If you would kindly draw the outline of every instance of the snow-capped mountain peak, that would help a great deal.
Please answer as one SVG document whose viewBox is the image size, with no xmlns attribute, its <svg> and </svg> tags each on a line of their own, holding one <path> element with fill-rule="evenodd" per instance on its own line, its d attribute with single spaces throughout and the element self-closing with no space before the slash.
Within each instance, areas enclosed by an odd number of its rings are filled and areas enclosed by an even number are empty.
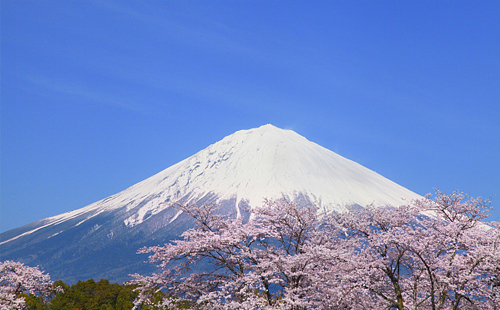
<svg viewBox="0 0 500 310">
<path fill-rule="evenodd" d="M 198 201 L 209 195 L 216 197 L 214 202 L 234 198 L 236 211 L 239 215 L 239 203 L 244 202 L 251 207 L 256 207 L 262 204 L 264 198 L 274 199 L 284 196 L 292 200 L 300 196 L 308 198 L 310 202 L 315 203 L 328 210 L 346 211 L 349 206 L 356 205 L 365 206 L 371 203 L 378 205 L 398 205 L 404 203 L 403 199 L 413 199 L 421 197 L 374 172 L 310 141 L 291 130 L 283 130 L 269 124 L 253 129 L 239 131 L 229 136 L 186 159 L 141 182 L 95 206 L 106 209 L 126 206 L 127 210 L 132 209 L 149 197 L 153 197 L 124 221 L 127 226 L 137 225 L 147 218 L 169 207 L 171 202 L 179 201 L 192 202 Z"/>
<path fill-rule="evenodd" d="M 72 249 L 89 248 L 88 257 L 95 257 L 95 251 L 101 251 L 102 255 L 109 255 L 109 246 L 121 251 L 126 248 L 131 252 L 128 262 L 134 262 L 138 259 L 132 255 L 136 249 L 148 242 L 153 243 L 157 240 L 168 240 L 188 227 L 186 220 L 171 204 L 176 202 L 195 203 L 219 203 L 230 216 L 243 216 L 243 209 L 259 207 L 265 199 L 285 198 L 315 204 L 327 211 L 343 212 L 353 207 L 362 207 L 372 203 L 378 206 L 396 206 L 421 197 L 374 172 L 323 147 L 310 141 L 291 130 L 283 130 L 268 124 L 254 129 L 242 130 L 230 135 L 167 169 L 114 195 L 83 208 L 38 221 L 0 235 L 0 255 L 5 259 L 13 259 L 22 252 L 25 261 L 52 266 L 65 277 L 68 271 L 55 268 L 57 260 L 53 257 L 69 252 L 67 247 L 59 242 L 71 242 Z M 43 259 L 25 251 L 32 252 L 50 245 L 53 249 L 42 253 L 54 253 Z M 83 256 L 71 260 L 77 269 L 77 261 L 85 262 Z M 125 269 L 120 269 L 119 276 L 124 277 Z"/>
</svg>

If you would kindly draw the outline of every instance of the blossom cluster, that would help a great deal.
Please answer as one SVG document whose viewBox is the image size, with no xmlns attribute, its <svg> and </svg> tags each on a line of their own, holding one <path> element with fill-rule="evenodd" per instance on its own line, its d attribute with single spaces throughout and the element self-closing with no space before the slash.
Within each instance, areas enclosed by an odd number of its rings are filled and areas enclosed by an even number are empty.
<svg viewBox="0 0 500 310">
<path fill-rule="evenodd" d="M 316 206 L 302 206 L 283 199 L 264 202 L 262 207 L 253 209 L 250 219 L 229 218 L 219 213 L 217 206 L 177 205 L 179 209 L 192 217 L 197 226 L 184 232 L 181 239 L 162 246 L 143 248 L 140 252 L 151 253 L 150 261 L 160 266 L 162 271 L 151 276 L 133 274 L 139 295 L 135 304 L 167 308 L 189 305 L 193 308 L 206 309 L 493 309 L 500 309 L 500 224 L 486 221 L 489 202 L 464 196 L 458 192 L 448 195 L 438 192 L 434 198 L 427 197 L 395 208 L 376 208 L 372 206 L 342 214 L 320 214 Z"/>
<path fill-rule="evenodd" d="M 23 309 L 25 304 L 24 294 L 32 294 L 47 299 L 55 292 L 49 275 L 42 272 L 39 268 L 27 266 L 22 263 L 8 260 L 0 263 L 0 310 L 8 310 Z"/>
</svg>

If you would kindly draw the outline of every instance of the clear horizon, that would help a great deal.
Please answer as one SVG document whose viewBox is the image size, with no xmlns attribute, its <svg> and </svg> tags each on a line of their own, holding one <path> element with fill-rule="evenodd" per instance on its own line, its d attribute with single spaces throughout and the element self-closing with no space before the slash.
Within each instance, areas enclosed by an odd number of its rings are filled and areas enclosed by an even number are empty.
<svg viewBox="0 0 500 310">
<path fill-rule="evenodd" d="M 290 2 L 170 1 L 165 2 L 97 1 L 74 2 L 1 1 L 1 157 L 0 232 L 83 207 L 127 188 L 192 155 L 238 130 L 254 128 L 270 123 L 280 128 L 291 129 L 309 140 L 362 165 L 420 195 L 434 192 L 434 187 L 448 193 L 458 190 L 474 197 L 493 198 L 491 220 L 500 221 L 500 22 L 500 3 L 493 1 L 347 2 L 322 1 L 311 3 Z"/>
</svg>

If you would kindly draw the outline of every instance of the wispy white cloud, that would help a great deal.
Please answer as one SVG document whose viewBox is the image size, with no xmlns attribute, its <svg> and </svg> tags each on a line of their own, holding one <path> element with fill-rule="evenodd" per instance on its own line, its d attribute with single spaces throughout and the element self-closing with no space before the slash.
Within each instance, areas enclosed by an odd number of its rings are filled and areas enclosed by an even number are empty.
<svg viewBox="0 0 500 310">
<path fill-rule="evenodd" d="M 149 114 L 151 109 L 142 102 L 137 102 L 130 98 L 126 98 L 122 96 L 108 92 L 104 92 L 91 87 L 82 83 L 77 83 L 74 79 L 70 82 L 59 79 L 46 76 L 42 76 L 31 74 L 25 74 L 18 77 L 30 83 L 26 84 L 25 90 L 42 95 L 50 95 L 47 93 L 52 92 L 93 103 L 104 104 L 118 108 L 140 113 Z"/>
<path fill-rule="evenodd" d="M 210 49 L 216 50 L 220 52 L 235 53 L 248 56 L 262 56 L 263 50 L 252 46 L 247 42 L 243 42 L 236 39 L 243 36 L 238 30 L 216 20 L 212 20 L 208 17 L 203 18 L 204 26 L 194 19 L 192 24 L 180 21 L 179 17 L 167 11 L 160 7 L 152 7 L 145 4 L 141 5 L 141 11 L 130 7 L 122 3 L 110 1 L 91 0 L 94 4 L 130 19 L 137 21 L 150 26 L 162 35 L 177 40 L 186 44 L 194 45 L 205 50 Z M 248 38 L 248 32 L 244 36 Z"/>
</svg>

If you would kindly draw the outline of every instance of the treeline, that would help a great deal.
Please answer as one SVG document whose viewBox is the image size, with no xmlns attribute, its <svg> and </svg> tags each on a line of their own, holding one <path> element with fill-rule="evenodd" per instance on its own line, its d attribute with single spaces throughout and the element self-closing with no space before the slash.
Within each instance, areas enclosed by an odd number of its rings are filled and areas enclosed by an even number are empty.
<svg viewBox="0 0 500 310">
<path fill-rule="evenodd" d="M 448 195 L 438 192 L 433 201 L 428 197 L 394 208 L 379 208 L 372 206 L 344 213 L 320 214 L 317 206 L 303 206 L 284 200 L 266 201 L 263 207 L 252 209 L 250 221 L 222 216 L 217 205 L 175 205 L 180 210 L 196 220 L 196 225 L 182 234 L 182 239 L 165 245 L 141 249 L 142 253 L 151 253 L 150 262 L 161 266 L 164 270 L 151 276 L 135 274 L 128 285 L 111 284 L 106 279 L 96 283 L 93 279 L 68 286 L 61 281 L 53 283 L 50 278 L 36 267 L 29 267 L 19 262 L 7 261 L 0 263 L 0 310 L 47 309 L 83 310 L 88 309 L 132 309 L 136 304 L 140 310 L 159 309 L 287 309 L 291 310 L 318 309 L 346 310 L 369 309 L 427 310 L 450 309 L 468 309 L 483 310 L 500 309 L 500 223 L 484 221 L 488 217 L 489 201 L 467 197 L 458 192 Z M 200 262 L 207 268 L 196 272 Z"/>
<path fill-rule="evenodd" d="M 42 271 L 37 267 L 31 267 L 18 262 L 8 260 L 0 263 L 0 310 L 126 310 L 134 309 L 134 302 L 137 309 L 144 310 L 171 309 L 158 304 L 162 301 L 171 301 L 176 303 L 176 309 L 192 309 L 190 301 L 182 301 L 172 295 L 168 296 L 159 289 L 151 292 L 147 305 L 138 300 L 139 289 L 138 285 L 131 283 L 125 284 L 111 283 L 106 278 L 96 282 L 92 279 L 81 281 L 70 286 L 61 280 L 54 282 L 50 280 L 50 276 Z"/>
<path fill-rule="evenodd" d="M 133 302 L 139 293 L 134 291 L 135 286 L 131 285 L 123 285 L 116 283 L 111 283 L 105 279 L 95 282 L 92 278 L 69 286 L 60 280 L 55 282 L 53 286 L 62 288 L 47 302 L 44 298 L 31 294 L 25 296 L 26 305 L 26 309 L 35 310 L 130 310 L 134 306 Z M 144 306 L 140 310 L 152 309 L 152 307 Z"/>
</svg>

